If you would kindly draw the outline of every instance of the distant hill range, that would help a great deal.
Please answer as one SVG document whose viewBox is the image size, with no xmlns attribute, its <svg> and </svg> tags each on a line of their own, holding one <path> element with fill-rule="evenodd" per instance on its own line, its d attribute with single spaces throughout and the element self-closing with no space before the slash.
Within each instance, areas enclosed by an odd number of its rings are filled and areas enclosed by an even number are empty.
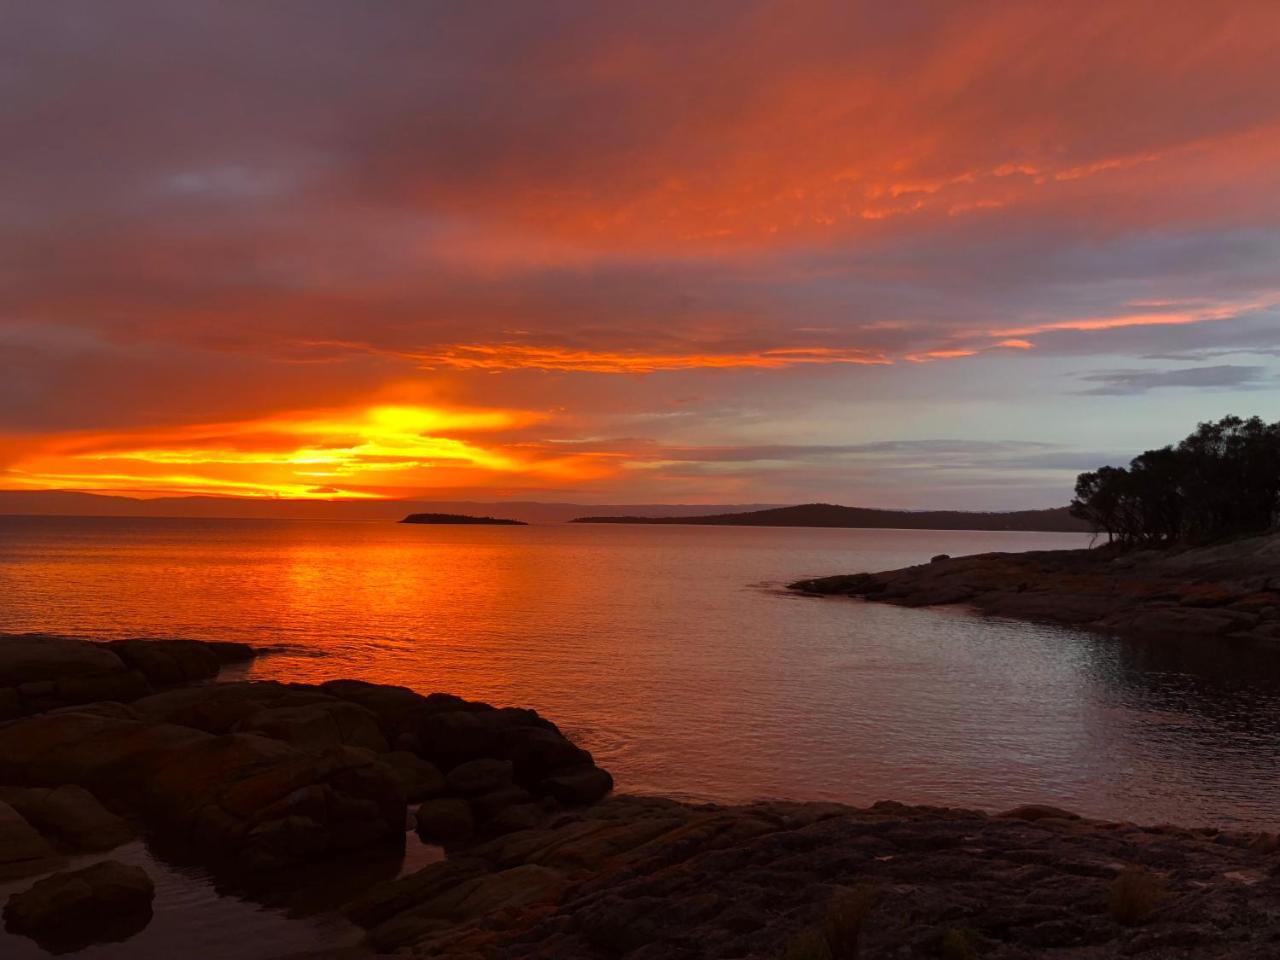
<svg viewBox="0 0 1280 960">
<path fill-rule="evenodd" d="M 489 516 L 480 517 L 459 514 L 437 513 L 414 513 L 405 517 L 399 522 L 408 524 L 445 525 L 498 525 L 502 526 L 521 525 L 528 525 L 522 521 L 510 519 L 497 518 Z"/>
<path fill-rule="evenodd" d="M 640 516 L 591 516 L 575 518 L 574 523 L 652 524 L 692 525 L 809 527 L 1064 532 L 1089 532 L 1087 524 L 1071 516 L 1067 507 L 1009 512 L 915 511 L 873 509 L 816 503 L 736 513 L 722 513 L 699 516 L 644 517 Z"/>
<path fill-rule="evenodd" d="M 778 505 L 766 503 L 730 504 L 609 504 L 570 502 L 389 499 L 383 500 L 329 500 L 187 496 L 146 498 L 67 491 L 0 491 L 0 515 L 29 515 L 91 517 L 126 517 L 396 521 L 411 513 L 440 513 L 505 516 L 529 523 L 562 523 L 588 513 L 645 516 L 672 516 L 749 511 Z"/>
</svg>

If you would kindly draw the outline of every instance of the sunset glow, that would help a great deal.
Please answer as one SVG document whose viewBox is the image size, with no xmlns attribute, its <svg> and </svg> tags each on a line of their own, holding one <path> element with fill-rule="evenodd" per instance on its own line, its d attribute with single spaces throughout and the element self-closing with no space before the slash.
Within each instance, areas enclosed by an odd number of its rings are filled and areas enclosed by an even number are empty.
<svg viewBox="0 0 1280 960">
<path fill-rule="evenodd" d="M 171 492 L 269 497 L 337 499 L 389 497 L 432 486 L 484 483 L 499 475 L 536 476 L 557 483 L 598 475 L 590 457 L 539 456 L 523 448 L 508 450 L 478 441 L 473 435 L 511 430 L 537 421 L 539 417 L 514 411 L 461 412 L 411 406 L 379 406 L 361 410 L 341 410 L 283 415 L 251 421 L 192 426 L 174 430 L 62 438 L 11 471 L 9 479 L 31 488 Z"/>
</svg>

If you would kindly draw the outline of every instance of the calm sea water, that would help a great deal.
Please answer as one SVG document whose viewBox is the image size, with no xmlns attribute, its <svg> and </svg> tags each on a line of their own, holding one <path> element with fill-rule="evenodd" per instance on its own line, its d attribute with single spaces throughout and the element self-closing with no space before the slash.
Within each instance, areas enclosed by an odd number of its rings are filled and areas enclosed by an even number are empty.
<svg viewBox="0 0 1280 960">
<path fill-rule="evenodd" d="M 999 809 L 1041 800 L 1109 819 L 1280 828 L 1280 652 L 1175 641 L 1141 644 L 1060 628 L 979 617 L 959 609 L 923 610 L 787 595 L 781 585 L 803 576 L 889 568 L 925 560 L 933 554 L 1065 547 L 1084 542 L 1075 535 L 629 526 L 429 527 L 384 523 L 0 518 L 0 632 L 44 631 L 98 638 L 141 636 L 245 640 L 282 649 L 252 666 L 249 677 L 310 680 L 349 676 L 536 708 L 562 725 L 614 772 L 620 789 L 728 801 L 773 797 L 869 802 L 886 799 Z"/>
</svg>

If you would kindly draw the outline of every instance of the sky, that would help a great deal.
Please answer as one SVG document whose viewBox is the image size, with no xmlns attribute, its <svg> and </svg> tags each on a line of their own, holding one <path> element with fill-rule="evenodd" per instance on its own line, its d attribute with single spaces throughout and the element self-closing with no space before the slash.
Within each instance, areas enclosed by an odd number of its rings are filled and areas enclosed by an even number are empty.
<svg viewBox="0 0 1280 960">
<path fill-rule="evenodd" d="M 1077 473 L 1177 439 L 1203 420 L 1234 413 L 1280 419 L 1280 12 L 1276 0 L 973 0 L 732 2 L 200 0 L 0 0 L 0 488 L 321 498 L 414 497 L 704 503 L 826 501 L 880 507 L 1021 508 L 1065 504 Z"/>
</svg>

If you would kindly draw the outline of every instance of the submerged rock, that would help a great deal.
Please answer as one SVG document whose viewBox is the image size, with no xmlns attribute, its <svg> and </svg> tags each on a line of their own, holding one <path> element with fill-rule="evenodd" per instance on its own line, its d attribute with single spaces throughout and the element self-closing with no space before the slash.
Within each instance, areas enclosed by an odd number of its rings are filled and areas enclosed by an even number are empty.
<svg viewBox="0 0 1280 960">
<path fill-rule="evenodd" d="M 155 885 L 141 868 L 108 860 L 80 870 L 56 873 L 39 881 L 26 891 L 12 895 L 3 911 L 5 926 L 9 932 L 30 937 L 52 952 L 67 952 L 77 950 L 96 942 L 125 940 L 145 928 L 151 919 Z"/>
</svg>

